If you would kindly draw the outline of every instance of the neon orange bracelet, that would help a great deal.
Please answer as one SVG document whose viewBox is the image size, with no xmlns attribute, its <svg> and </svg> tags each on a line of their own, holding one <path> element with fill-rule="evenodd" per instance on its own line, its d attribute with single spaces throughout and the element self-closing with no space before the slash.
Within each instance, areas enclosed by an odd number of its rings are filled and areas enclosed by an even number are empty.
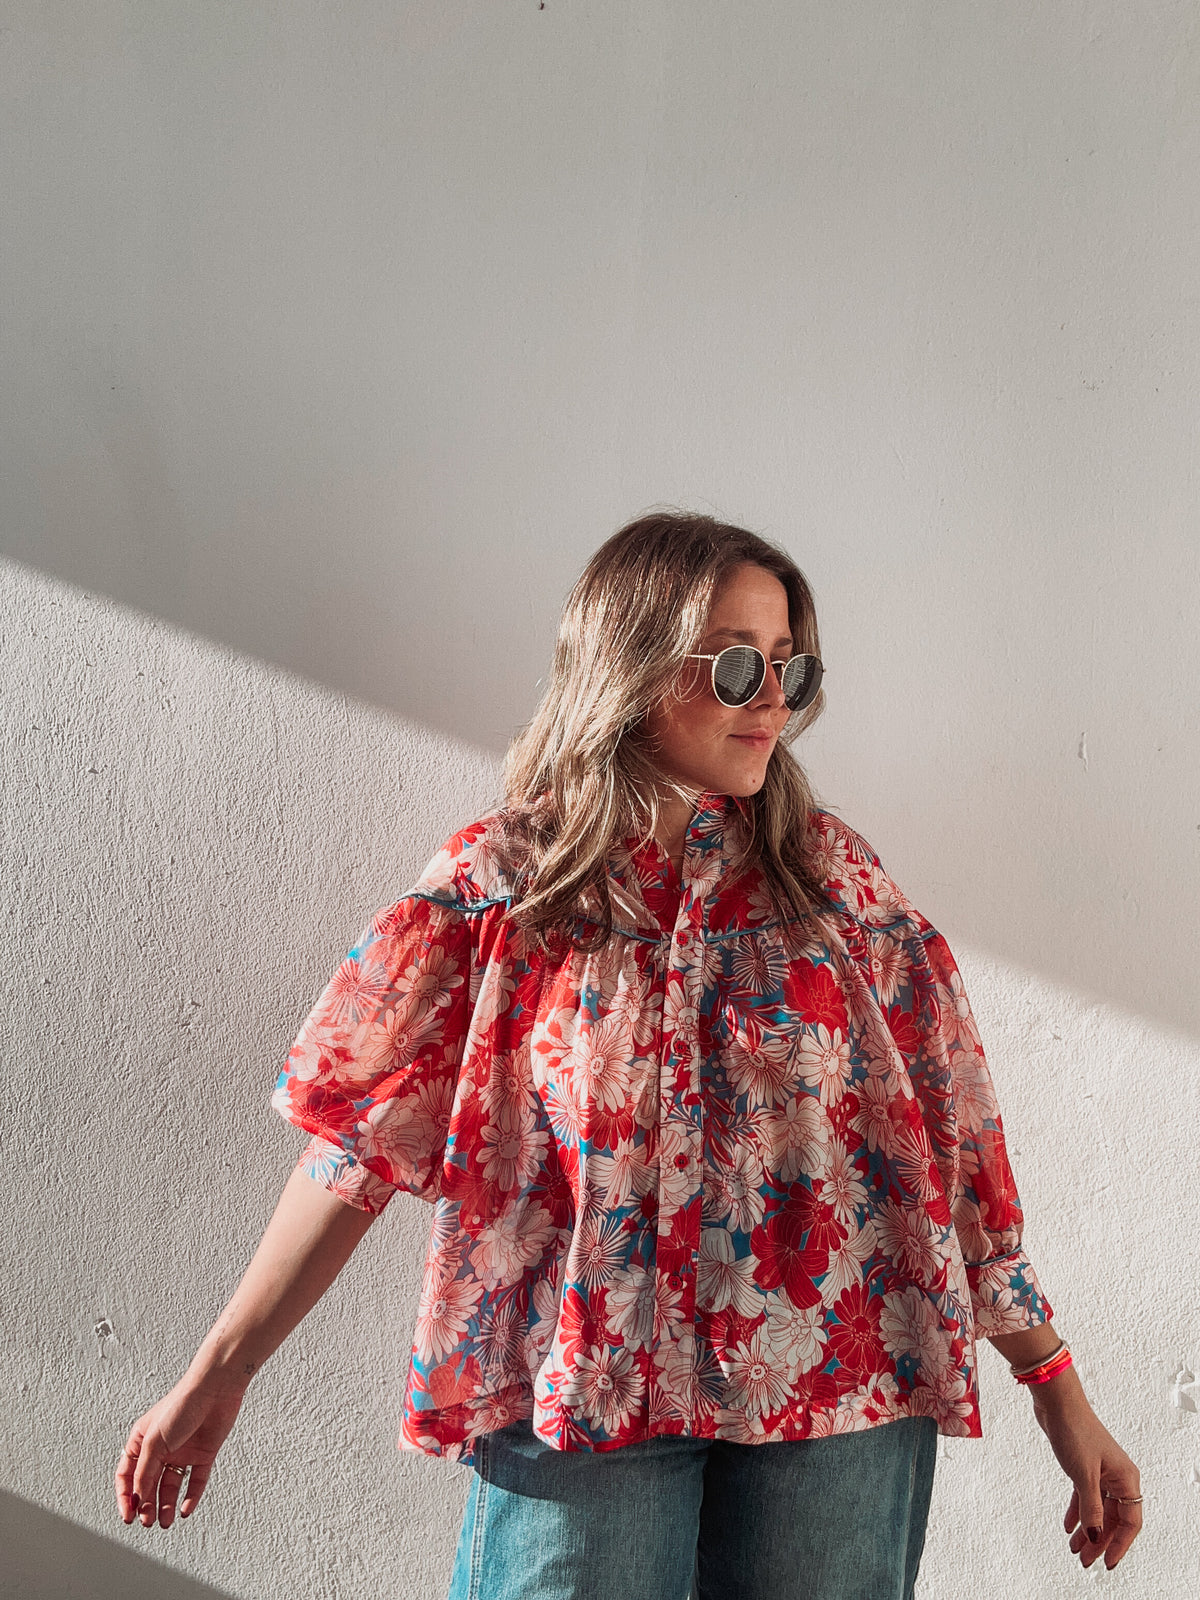
<svg viewBox="0 0 1200 1600">
<path fill-rule="evenodd" d="M 1052 1357 L 1031 1370 L 1014 1375 L 1016 1383 L 1025 1385 L 1046 1383 L 1074 1364 L 1070 1350 L 1063 1345 Z"/>
</svg>

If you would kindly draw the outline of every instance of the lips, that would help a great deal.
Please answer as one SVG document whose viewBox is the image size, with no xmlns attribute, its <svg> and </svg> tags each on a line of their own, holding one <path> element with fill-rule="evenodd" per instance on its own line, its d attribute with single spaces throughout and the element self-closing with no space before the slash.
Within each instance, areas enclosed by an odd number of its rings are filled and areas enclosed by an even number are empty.
<svg viewBox="0 0 1200 1600">
<path fill-rule="evenodd" d="M 735 734 L 730 736 L 747 743 L 757 748 L 766 748 L 774 741 L 774 733 L 768 730 L 761 730 L 744 734 Z"/>
</svg>

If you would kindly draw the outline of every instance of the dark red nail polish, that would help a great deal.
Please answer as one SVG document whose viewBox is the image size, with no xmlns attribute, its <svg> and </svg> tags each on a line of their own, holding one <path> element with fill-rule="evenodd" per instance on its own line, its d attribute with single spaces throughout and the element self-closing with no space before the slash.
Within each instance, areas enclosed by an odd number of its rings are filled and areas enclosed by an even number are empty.
<svg viewBox="0 0 1200 1600">
<path fill-rule="evenodd" d="M 1090 1541 L 1094 1544 L 1099 1542 L 1102 1530 L 1098 1527 L 1092 1527 L 1087 1530 Z"/>
</svg>

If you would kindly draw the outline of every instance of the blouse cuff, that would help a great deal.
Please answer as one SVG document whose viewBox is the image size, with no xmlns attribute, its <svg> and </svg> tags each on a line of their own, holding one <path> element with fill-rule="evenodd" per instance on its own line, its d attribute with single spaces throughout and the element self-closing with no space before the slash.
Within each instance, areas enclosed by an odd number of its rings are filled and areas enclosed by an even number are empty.
<svg viewBox="0 0 1200 1600">
<path fill-rule="evenodd" d="M 1031 1263 L 1021 1247 L 997 1256 L 966 1265 L 977 1336 L 988 1337 L 1019 1332 L 1047 1321 L 1053 1316 L 1053 1310 L 1043 1293 Z"/>
<path fill-rule="evenodd" d="M 304 1174 L 330 1191 L 347 1204 L 374 1215 L 380 1214 L 397 1190 L 397 1186 L 389 1183 L 358 1162 L 337 1143 L 315 1135 L 301 1153 L 297 1165 Z"/>
</svg>

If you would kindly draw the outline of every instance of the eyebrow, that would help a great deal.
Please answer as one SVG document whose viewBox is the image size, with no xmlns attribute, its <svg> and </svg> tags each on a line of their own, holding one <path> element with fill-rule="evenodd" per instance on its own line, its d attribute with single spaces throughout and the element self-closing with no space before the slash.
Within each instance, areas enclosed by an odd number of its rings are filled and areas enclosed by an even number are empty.
<svg viewBox="0 0 1200 1600">
<path fill-rule="evenodd" d="M 706 631 L 706 638 L 726 637 L 741 642 L 752 644 L 756 642 L 753 632 L 746 630 L 738 630 L 730 628 L 717 628 Z M 772 649 L 779 649 L 785 646 L 791 648 L 793 641 L 791 635 L 781 635 L 775 642 Z"/>
</svg>

